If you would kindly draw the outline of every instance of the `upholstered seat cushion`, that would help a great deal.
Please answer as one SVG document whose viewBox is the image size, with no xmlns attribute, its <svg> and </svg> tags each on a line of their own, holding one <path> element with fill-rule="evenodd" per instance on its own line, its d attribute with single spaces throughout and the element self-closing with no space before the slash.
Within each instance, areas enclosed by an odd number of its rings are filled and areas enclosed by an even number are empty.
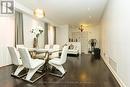
<svg viewBox="0 0 130 87">
<path fill-rule="evenodd" d="M 60 58 L 54 58 L 50 60 L 49 63 L 49 64 L 60 65 L 61 65 Z"/>
<path fill-rule="evenodd" d="M 31 61 L 31 68 L 33 69 L 39 66 L 40 65 L 44 64 L 45 62 L 45 60 L 37 59 L 31 59 L 34 61 Z"/>
</svg>

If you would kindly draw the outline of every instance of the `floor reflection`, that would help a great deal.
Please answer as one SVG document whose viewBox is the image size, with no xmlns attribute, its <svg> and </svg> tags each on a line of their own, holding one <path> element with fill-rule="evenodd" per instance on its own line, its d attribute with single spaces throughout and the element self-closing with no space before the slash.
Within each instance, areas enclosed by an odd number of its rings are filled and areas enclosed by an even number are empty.
<svg viewBox="0 0 130 87">
<path fill-rule="evenodd" d="M 12 73 L 11 68 L 15 69 L 14 68 L 13 66 L 9 66 L 1 68 L 0 69 L 0 87 L 120 87 L 116 80 L 115 79 L 112 74 L 104 63 L 102 59 L 95 58 L 93 55 L 89 54 L 83 54 L 78 57 L 69 57 L 67 58 L 67 62 L 63 65 L 65 69 L 67 72 L 63 78 L 56 77 L 48 74 L 41 79 L 36 82 L 37 83 L 31 84 L 22 80 L 11 77 L 10 75 L 11 71 Z"/>
</svg>

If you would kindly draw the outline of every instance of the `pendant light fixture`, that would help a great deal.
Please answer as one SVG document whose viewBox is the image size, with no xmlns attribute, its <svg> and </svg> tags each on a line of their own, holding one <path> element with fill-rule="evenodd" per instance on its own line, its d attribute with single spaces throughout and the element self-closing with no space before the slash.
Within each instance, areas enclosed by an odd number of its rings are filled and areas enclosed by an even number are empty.
<svg viewBox="0 0 130 87">
<path fill-rule="evenodd" d="M 38 8 L 34 10 L 34 15 L 39 18 L 41 18 L 45 17 L 45 13 L 43 9 L 40 9 Z"/>
<path fill-rule="evenodd" d="M 82 33 L 84 29 L 83 26 L 83 24 L 82 26 L 81 24 L 79 29 Z"/>
<path fill-rule="evenodd" d="M 85 24 L 81 24 L 79 28 L 80 31 L 82 32 L 87 29 L 88 25 Z"/>
</svg>

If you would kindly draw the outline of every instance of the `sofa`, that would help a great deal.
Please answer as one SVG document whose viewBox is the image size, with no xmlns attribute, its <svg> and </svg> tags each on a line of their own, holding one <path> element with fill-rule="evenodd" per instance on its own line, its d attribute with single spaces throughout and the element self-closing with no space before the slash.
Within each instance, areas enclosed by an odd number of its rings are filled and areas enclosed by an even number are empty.
<svg viewBox="0 0 130 87">
<path fill-rule="evenodd" d="M 77 55 L 81 54 L 81 46 L 80 42 L 69 42 L 68 45 L 69 46 L 68 53 L 66 54 L 70 55 L 74 55 L 79 56 Z"/>
</svg>

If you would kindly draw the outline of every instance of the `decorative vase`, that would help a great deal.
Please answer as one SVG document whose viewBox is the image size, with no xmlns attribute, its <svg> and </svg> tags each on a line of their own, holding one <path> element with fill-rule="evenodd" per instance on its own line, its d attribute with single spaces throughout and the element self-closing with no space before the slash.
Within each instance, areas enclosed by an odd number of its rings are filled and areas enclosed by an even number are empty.
<svg viewBox="0 0 130 87">
<path fill-rule="evenodd" d="M 76 43 L 78 41 L 76 38 Z"/>
<path fill-rule="evenodd" d="M 69 42 L 71 42 L 71 39 L 69 37 Z"/>
<path fill-rule="evenodd" d="M 38 44 L 38 38 L 36 37 L 35 39 L 34 37 L 33 48 L 37 48 Z"/>
<path fill-rule="evenodd" d="M 72 37 L 71 42 L 73 42 L 73 38 Z"/>
</svg>

